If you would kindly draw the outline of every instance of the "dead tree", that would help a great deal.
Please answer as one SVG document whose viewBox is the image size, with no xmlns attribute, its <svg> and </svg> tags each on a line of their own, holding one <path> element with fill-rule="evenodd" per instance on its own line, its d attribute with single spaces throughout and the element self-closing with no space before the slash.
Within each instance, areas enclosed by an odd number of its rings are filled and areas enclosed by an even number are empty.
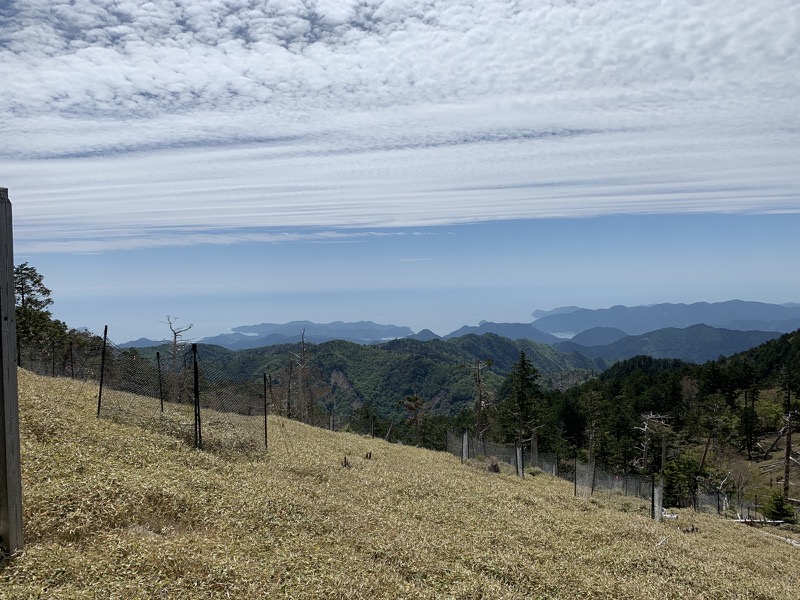
<svg viewBox="0 0 800 600">
<path fill-rule="evenodd" d="M 300 350 L 299 354 L 293 352 L 294 363 L 297 367 L 297 386 L 294 416 L 302 422 L 307 422 L 309 413 L 308 407 L 306 401 L 306 394 L 304 377 L 308 358 L 306 352 L 305 338 L 304 340 L 305 329 L 302 330 L 300 344 Z M 289 386 L 291 389 L 291 382 L 292 364 L 290 361 L 289 370 L 289 378 L 290 382 Z M 290 392 L 287 390 L 287 400 L 290 396 Z"/>
<path fill-rule="evenodd" d="M 170 398 L 174 401 L 181 402 L 183 389 L 183 376 L 182 378 L 183 366 L 179 367 L 179 357 L 180 353 L 184 347 L 183 334 L 191 329 L 193 325 L 178 327 L 177 322 L 178 318 L 167 315 L 166 322 L 171 332 L 172 337 L 171 348 L 171 373 L 169 379 Z"/>
<path fill-rule="evenodd" d="M 415 433 L 415 442 L 416 446 L 420 446 L 421 442 L 421 426 L 423 415 L 424 401 L 416 392 L 404 399 L 402 404 L 409 416 L 409 422 L 413 425 Z"/>
<path fill-rule="evenodd" d="M 484 413 L 490 400 L 490 396 L 482 377 L 482 371 L 486 369 L 490 369 L 492 365 L 492 359 L 487 359 L 483 361 L 477 361 L 473 367 L 473 378 L 475 382 L 477 395 L 476 410 L 476 425 L 475 434 L 478 439 L 482 439 L 483 429 L 483 421 Z"/>
</svg>

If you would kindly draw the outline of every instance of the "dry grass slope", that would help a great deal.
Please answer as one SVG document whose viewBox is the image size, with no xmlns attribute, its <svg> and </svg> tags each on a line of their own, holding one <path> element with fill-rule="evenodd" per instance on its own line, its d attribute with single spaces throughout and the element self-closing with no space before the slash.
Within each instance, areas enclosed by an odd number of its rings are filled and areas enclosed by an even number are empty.
<svg viewBox="0 0 800 600">
<path fill-rule="evenodd" d="M 7 598 L 493 598 L 796 598 L 800 589 L 800 550 L 756 530 L 707 516 L 683 513 L 677 521 L 659 524 L 648 520 L 645 507 L 627 498 L 573 499 L 570 484 L 542 475 L 522 481 L 510 475 L 493 475 L 462 465 L 455 457 L 341 433 L 335 434 L 276 418 L 271 421 L 271 452 L 244 459 L 193 450 L 172 436 L 94 418 L 95 389 L 65 380 L 51 380 L 20 372 L 20 389 L 26 540 L 26 552 L 0 566 L 0 597 Z M 353 466 L 341 467 L 345 454 Z M 683 532 L 692 523 L 699 532 Z"/>
</svg>

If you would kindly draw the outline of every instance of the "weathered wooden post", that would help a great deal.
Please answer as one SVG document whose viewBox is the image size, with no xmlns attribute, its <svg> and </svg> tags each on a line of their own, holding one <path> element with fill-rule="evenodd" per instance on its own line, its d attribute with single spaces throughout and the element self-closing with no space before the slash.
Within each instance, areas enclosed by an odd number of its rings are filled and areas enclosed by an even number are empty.
<svg viewBox="0 0 800 600">
<path fill-rule="evenodd" d="M 0 188 L 0 546 L 10 554 L 23 549 L 22 499 L 19 428 L 18 389 L 16 355 L 16 334 L 12 220 L 12 211 L 7 188 Z"/>
</svg>

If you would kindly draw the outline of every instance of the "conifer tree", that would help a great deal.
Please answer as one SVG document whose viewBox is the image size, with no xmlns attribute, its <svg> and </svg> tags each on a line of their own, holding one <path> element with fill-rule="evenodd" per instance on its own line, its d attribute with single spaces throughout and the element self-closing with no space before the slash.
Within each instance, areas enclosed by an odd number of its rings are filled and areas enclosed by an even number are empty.
<svg viewBox="0 0 800 600">
<path fill-rule="evenodd" d="M 58 338 L 66 334 L 67 327 L 63 322 L 53 319 L 49 308 L 53 303 L 50 290 L 43 283 L 44 279 L 36 268 L 25 262 L 14 267 L 15 301 L 15 307 L 17 342 L 17 362 L 21 367 L 21 348 L 39 345 L 45 340 Z"/>
<path fill-rule="evenodd" d="M 542 395 L 539 385 L 539 372 L 526 355 L 524 351 L 520 351 L 519 359 L 514 365 L 502 389 L 506 392 L 501 407 L 501 417 L 503 430 L 507 439 L 513 437 L 510 434 L 513 430 L 513 436 L 519 444 L 531 435 L 537 423 L 538 403 Z"/>
</svg>

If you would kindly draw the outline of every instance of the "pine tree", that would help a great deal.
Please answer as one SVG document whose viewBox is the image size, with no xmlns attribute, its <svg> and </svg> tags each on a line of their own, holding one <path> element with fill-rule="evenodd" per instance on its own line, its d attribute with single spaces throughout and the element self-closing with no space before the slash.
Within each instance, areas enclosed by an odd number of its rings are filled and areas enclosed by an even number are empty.
<svg viewBox="0 0 800 600">
<path fill-rule="evenodd" d="M 53 319 L 49 308 L 53 303 L 50 290 L 43 283 L 44 277 L 33 267 L 26 262 L 14 267 L 16 332 L 17 338 L 18 363 L 21 367 L 21 346 L 30 347 L 40 346 L 44 341 L 63 337 L 66 333 L 67 327 L 63 322 Z"/>
<path fill-rule="evenodd" d="M 507 440 L 513 435 L 519 444 L 531 436 L 537 424 L 538 402 L 542 395 L 539 385 L 539 372 L 527 357 L 524 351 L 520 351 L 519 360 L 514 364 L 503 388 L 506 393 L 501 406 L 501 426 L 504 432 L 504 436 Z"/>
<path fill-rule="evenodd" d="M 764 508 L 764 515 L 767 519 L 774 520 L 779 520 L 791 523 L 795 523 L 794 508 L 786 497 L 780 492 L 774 492 Z"/>
</svg>

